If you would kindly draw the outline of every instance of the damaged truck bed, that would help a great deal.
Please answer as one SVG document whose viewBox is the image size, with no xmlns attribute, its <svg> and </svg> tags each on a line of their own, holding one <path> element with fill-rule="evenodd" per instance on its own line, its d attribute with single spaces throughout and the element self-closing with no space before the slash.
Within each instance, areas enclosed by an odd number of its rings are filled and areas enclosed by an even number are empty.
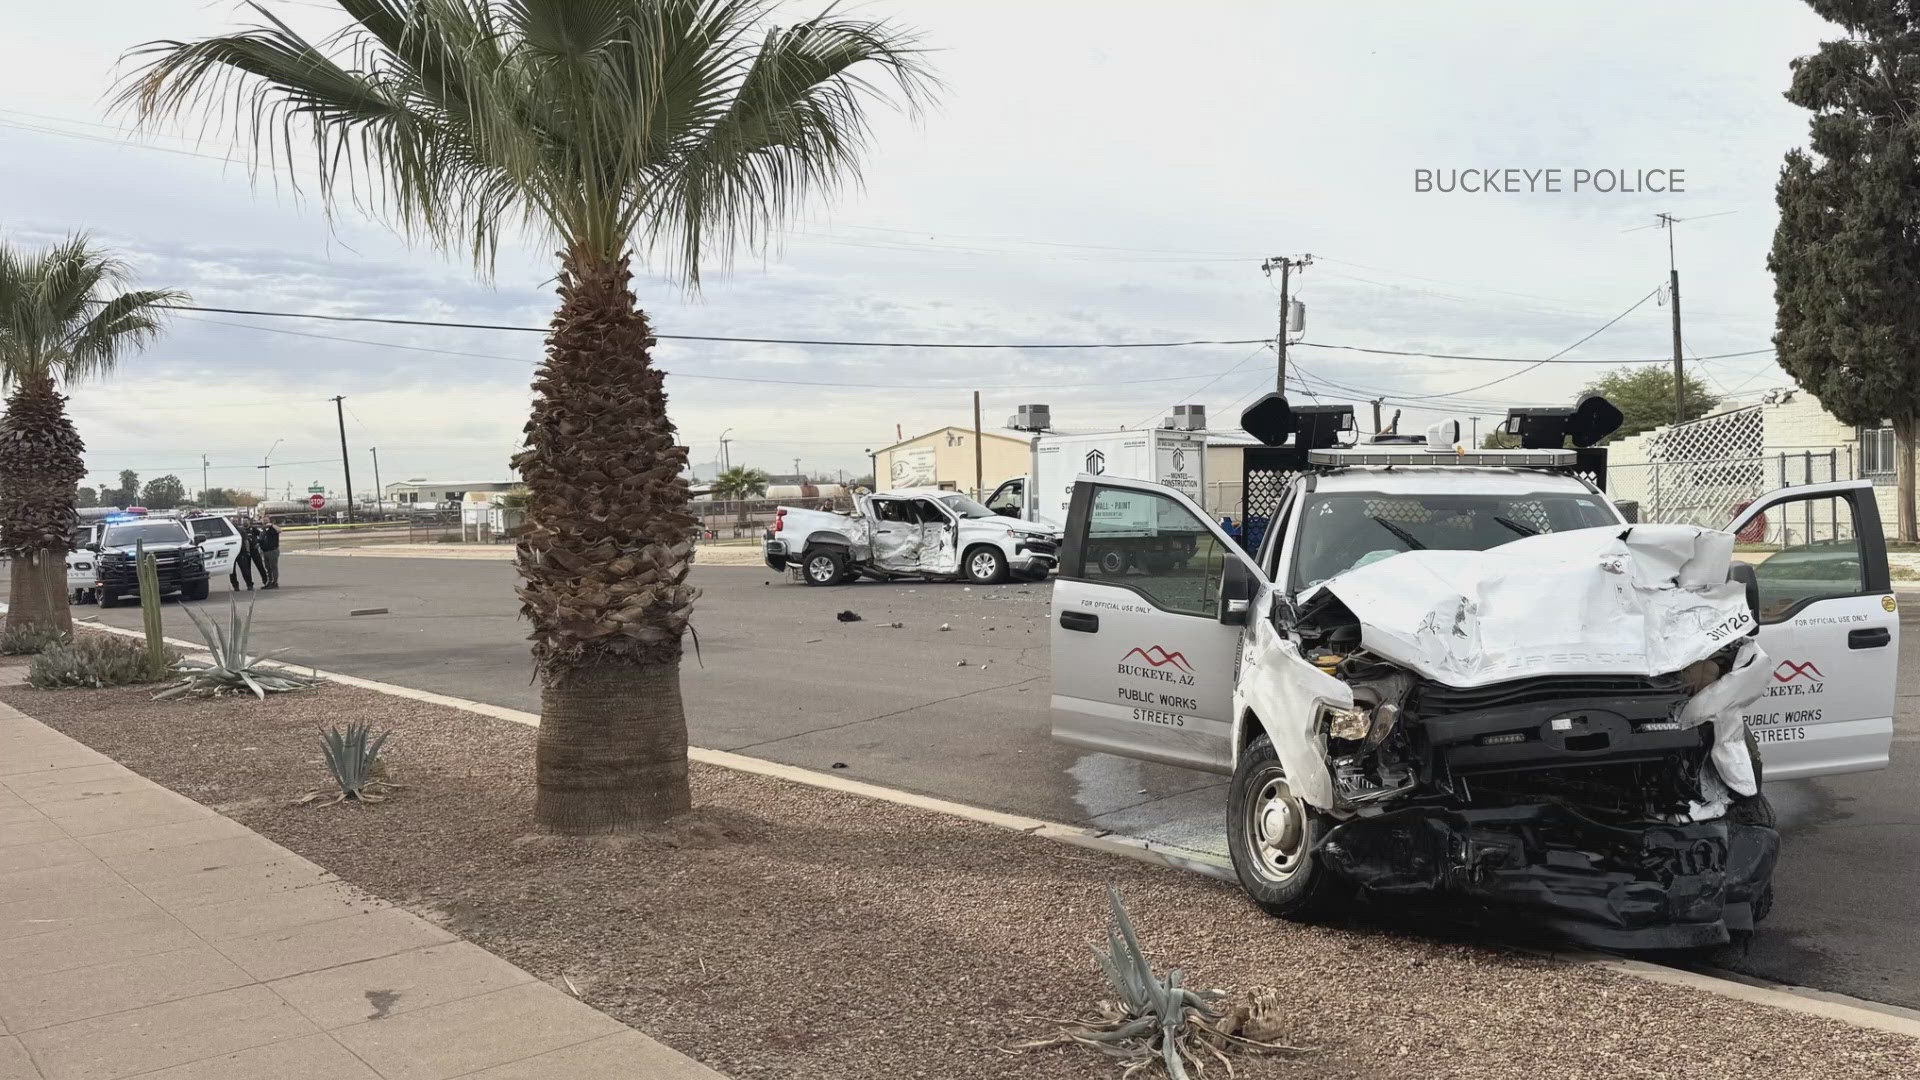
<svg viewBox="0 0 1920 1080">
<path fill-rule="evenodd" d="M 1564 437 L 1588 448 L 1619 416 L 1602 402 L 1515 417 L 1521 450 L 1474 450 L 1458 444 L 1458 428 L 1335 446 L 1352 421 L 1337 405 L 1293 412 L 1272 395 L 1242 419 L 1294 473 L 1256 551 L 1243 551 L 1180 491 L 1143 481 L 1084 475 L 1076 482 L 1053 597 L 1054 737 L 1079 747 L 1231 775 L 1225 839 L 1241 884 L 1258 905 L 1281 917 L 1313 920 L 1372 897 L 1456 900 L 1602 948 L 1676 948 L 1721 944 L 1767 915 L 1779 840 L 1761 774 L 1792 778 L 1884 767 L 1890 744 L 1898 621 L 1871 484 L 1851 481 L 1773 492 L 1747 505 L 1727 529 L 1628 522 L 1604 493 L 1604 452 L 1559 447 Z M 1185 530 L 1192 557 L 1181 565 L 1113 565 L 1099 558 L 1123 507 L 1150 503 L 1164 535 Z M 1734 532 L 1768 552 L 1757 567 L 1733 561 Z"/>
</svg>

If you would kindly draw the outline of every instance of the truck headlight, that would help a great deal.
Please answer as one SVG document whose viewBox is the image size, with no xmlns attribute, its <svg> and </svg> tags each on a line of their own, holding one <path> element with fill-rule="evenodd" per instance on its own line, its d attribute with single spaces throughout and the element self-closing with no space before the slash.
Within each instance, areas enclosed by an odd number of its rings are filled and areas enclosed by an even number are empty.
<svg viewBox="0 0 1920 1080">
<path fill-rule="evenodd" d="M 1331 737 L 1351 741 L 1369 741 L 1376 744 L 1384 740 L 1397 720 L 1400 710 L 1399 705 L 1389 702 L 1377 705 L 1346 708 L 1327 706 L 1322 709 L 1327 731 Z"/>
<path fill-rule="evenodd" d="M 1365 739 L 1371 727 L 1371 717 L 1368 710 L 1356 708 L 1344 708 L 1328 706 L 1324 710 L 1328 733 L 1331 737 L 1351 741 L 1359 741 Z"/>
</svg>

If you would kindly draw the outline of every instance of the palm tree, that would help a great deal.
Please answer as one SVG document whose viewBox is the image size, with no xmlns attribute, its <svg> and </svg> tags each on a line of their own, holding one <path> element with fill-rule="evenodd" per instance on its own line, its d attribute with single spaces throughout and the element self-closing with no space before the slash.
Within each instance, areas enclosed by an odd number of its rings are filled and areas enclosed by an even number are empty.
<svg viewBox="0 0 1920 1080">
<path fill-rule="evenodd" d="M 529 487 L 528 530 L 518 545 L 519 588 L 543 685 L 535 820 L 549 832 L 584 833 L 630 829 L 690 806 L 678 661 L 697 590 L 687 584 L 695 521 L 659 371 L 651 361 L 652 329 L 630 290 L 630 257 L 659 251 L 672 275 L 697 288 L 704 257 L 759 246 L 804 199 L 856 175 L 869 133 L 867 111 L 889 81 L 913 109 L 932 82 L 910 37 L 884 23 L 826 15 L 769 27 L 770 0 L 337 0 L 355 22 L 339 36 L 314 45 L 256 3 L 263 25 L 203 40 L 154 42 L 140 51 L 154 58 L 125 84 L 121 100 L 146 121 L 195 107 L 249 129 L 259 157 L 283 163 L 311 151 L 323 198 L 380 212 L 404 233 L 471 254 L 484 271 L 503 230 L 519 224 L 559 249 L 558 297 L 523 445 L 512 461 Z"/>
<path fill-rule="evenodd" d="M 746 500 L 765 495 L 770 477 L 764 471 L 746 466 L 737 466 L 724 471 L 717 477 L 712 486 L 713 493 L 716 497 L 740 502 L 738 522 L 742 525 L 746 524 L 747 518 Z"/>
<path fill-rule="evenodd" d="M 122 357 L 145 346 L 158 334 L 162 306 L 187 300 L 185 293 L 168 290 L 115 291 L 129 278 L 126 265 L 78 234 L 35 254 L 0 243 L 0 384 L 11 391 L 0 426 L 0 549 L 11 561 L 6 629 L 71 633 L 64 566 L 76 522 L 77 482 L 84 477 L 84 444 L 66 414 L 60 386 L 109 372 Z"/>
</svg>

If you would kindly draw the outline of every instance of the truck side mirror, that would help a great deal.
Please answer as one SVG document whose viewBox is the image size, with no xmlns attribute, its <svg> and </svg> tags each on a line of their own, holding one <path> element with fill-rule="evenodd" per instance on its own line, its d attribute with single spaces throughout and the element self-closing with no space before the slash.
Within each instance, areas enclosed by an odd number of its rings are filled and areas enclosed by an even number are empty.
<svg viewBox="0 0 1920 1080">
<path fill-rule="evenodd" d="M 1217 619 L 1223 625 L 1243 626 L 1248 623 L 1252 600 L 1257 589 L 1257 583 L 1249 566 L 1239 558 L 1230 555 L 1225 557 Z"/>
</svg>

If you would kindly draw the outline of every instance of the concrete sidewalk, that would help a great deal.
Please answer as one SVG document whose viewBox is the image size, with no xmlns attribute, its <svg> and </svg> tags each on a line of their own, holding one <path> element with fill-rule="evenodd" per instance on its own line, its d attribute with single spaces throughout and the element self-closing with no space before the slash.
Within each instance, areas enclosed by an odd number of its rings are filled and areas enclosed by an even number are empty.
<svg viewBox="0 0 1920 1080">
<path fill-rule="evenodd" d="M 626 1080 L 723 1080 L 715 1073 L 468 942 L 340 882 L 323 869 L 191 800 L 167 790 L 11 708 L 0 704 L 0 1080 L 246 1080 L 322 1076 L 337 1080 Z"/>
</svg>

